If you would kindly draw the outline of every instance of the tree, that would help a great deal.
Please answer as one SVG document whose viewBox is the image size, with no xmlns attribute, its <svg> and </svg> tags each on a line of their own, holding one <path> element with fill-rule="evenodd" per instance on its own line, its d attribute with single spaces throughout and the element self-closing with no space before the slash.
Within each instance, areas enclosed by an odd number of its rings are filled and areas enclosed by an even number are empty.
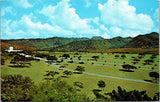
<svg viewBox="0 0 160 102">
<path fill-rule="evenodd" d="M 1 65 L 5 65 L 5 59 L 1 59 Z"/>
<path fill-rule="evenodd" d="M 150 72 L 149 75 L 150 77 L 154 77 L 156 81 L 159 77 L 159 73 L 157 72 Z"/>
<path fill-rule="evenodd" d="M 5 76 L 3 81 L 1 81 L 1 99 L 4 101 L 19 101 L 17 100 L 21 101 L 26 100 L 27 102 L 26 97 L 29 93 L 30 92 L 30 88 L 34 85 L 34 83 L 31 78 L 27 77 L 22 77 L 24 76 L 17 74 L 19 75 L 9 75 Z"/>
<path fill-rule="evenodd" d="M 72 75 L 72 71 L 65 70 L 63 73 L 68 76 L 68 75 Z"/>
<path fill-rule="evenodd" d="M 152 60 L 148 59 L 143 61 L 147 64 L 148 64 L 155 62 L 151 59 Z"/>
<path fill-rule="evenodd" d="M 137 62 L 141 60 L 135 58 L 135 59 L 132 60 L 135 61 Z"/>
<path fill-rule="evenodd" d="M 115 55 L 115 58 L 118 58 L 119 56 L 120 55 Z"/>
<path fill-rule="evenodd" d="M 131 69 L 137 69 L 137 67 L 127 64 L 123 64 L 125 65 L 122 65 L 122 68 L 130 70 Z"/>
<path fill-rule="evenodd" d="M 80 66 L 76 66 L 78 67 L 74 70 L 79 71 L 79 73 L 83 73 L 81 72 L 85 71 L 84 67 Z"/>
<path fill-rule="evenodd" d="M 49 56 L 48 55 L 47 60 L 57 60 L 57 57 L 55 56 Z"/>
<path fill-rule="evenodd" d="M 124 89 L 122 89 L 119 85 L 118 87 L 118 91 L 113 90 L 111 93 L 108 93 L 111 97 L 112 100 L 119 101 L 152 101 L 152 97 L 151 99 L 146 93 L 146 91 L 142 91 L 140 92 L 137 90 L 133 90 L 128 92 Z"/>
<path fill-rule="evenodd" d="M 101 80 L 97 82 L 99 83 L 97 85 L 101 88 L 103 88 L 103 91 L 106 85 L 104 81 L 102 80 Z"/>
<path fill-rule="evenodd" d="M 121 55 L 122 60 L 123 59 L 127 57 L 125 55 Z"/>
<path fill-rule="evenodd" d="M 65 59 L 69 58 L 71 56 L 68 54 L 64 54 L 61 56 L 66 58 Z"/>
<path fill-rule="evenodd" d="M 95 60 L 99 58 L 99 56 L 93 56 L 91 57 L 95 59 Z"/>
</svg>

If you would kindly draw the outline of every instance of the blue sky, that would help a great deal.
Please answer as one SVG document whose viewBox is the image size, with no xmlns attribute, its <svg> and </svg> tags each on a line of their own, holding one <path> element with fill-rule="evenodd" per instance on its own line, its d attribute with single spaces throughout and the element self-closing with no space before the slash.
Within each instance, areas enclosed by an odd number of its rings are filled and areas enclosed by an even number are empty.
<svg viewBox="0 0 160 102">
<path fill-rule="evenodd" d="M 31 38 L 41 38 L 56 37 L 54 36 L 61 37 L 87 37 L 91 38 L 93 36 L 101 36 L 105 38 L 112 38 L 118 36 L 127 37 L 129 36 L 134 37 L 140 34 L 144 34 L 152 32 L 159 32 L 159 0 L 1 0 L 1 39 L 18 39 L 22 38 L 26 39 Z"/>
</svg>

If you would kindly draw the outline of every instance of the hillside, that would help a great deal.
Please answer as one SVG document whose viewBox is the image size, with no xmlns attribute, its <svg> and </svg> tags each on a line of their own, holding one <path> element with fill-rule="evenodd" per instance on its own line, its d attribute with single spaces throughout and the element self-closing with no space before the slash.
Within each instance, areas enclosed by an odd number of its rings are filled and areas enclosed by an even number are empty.
<svg viewBox="0 0 160 102">
<path fill-rule="evenodd" d="M 92 50 L 104 50 L 114 48 L 118 48 L 123 46 L 131 40 L 133 38 L 127 38 L 118 37 L 111 39 L 107 40 L 109 39 L 101 40 L 90 40 L 84 41 L 72 42 L 66 45 L 62 46 L 56 48 L 56 50 L 61 51 L 77 51 Z"/>
<path fill-rule="evenodd" d="M 108 42 L 108 40 L 89 40 L 85 41 L 80 41 L 72 42 L 66 45 L 62 46 L 56 48 L 56 50 L 61 51 L 77 51 L 90 50 L 103 49 L 110 48 L 112 46 L 111 43 Z"/>
<path fill-rule="evenodd" d="M 152 33 L 144 35 L 139 35 L 134 38 L 129 42 L 125 45 L 122 47 L 127 48 L 158 48 L 159 46 L 159 34 L 155 32 L 152 32 Z"/>
<path fill-rule="evenodd" d="M 75 41 L 80 41 L 89 40 L 89 38 L 70 38 L 56 37 L 52 37 L 54 38 L 39 39 L 23 39 L 9 40 L 2 40 L 2 42 L 4 42 L 12 44 L 20 45 L 24 46 L 37 48 L 40 49 L 50 48 L 59 46 L 68 44 L 69 43 Z"/>
<path fill-rule="evenodd" d="M 8 49 L 8 47 L 12 46 L 14 49 L 19 50 L 28 50 L 32 51 L 35 50 L 39 50 L 36 48 L 23 46 L 12 44 L 1 42 L 1 51 L 6 51 L 4 50 Z"/>
<path fill-rule="evenodd" d="M 159 46 L 159 34 L 155 32 L 152 32 L 152 33 L 144 35 L 139 35 L 134 38 L 128 37 L 124 38 L 120 37 L 119 36 L 111 39 L 104 39 L 103 37 L 99 36 L 93 36 L 93 37 L 89 39 L 90 38 L 71 38 L 57 37 L 42 39 L 25 39 L 7 40 L 2 40 L 2 42 L 18 45 L 24 46 L 37 48 L 40 49 L 52 49 L 60 51 L 74 51 L 91 50 L 104 50 L 108 49 L 125 48 L 158 48 Z"/>
<path fill-rule="evenodd" d="M 112 44 L 111 49 L 118 48 L 122 47 L 123 46 L 133 39 L 134 38 L 128 37 L 124 38 L 120 37 L 117 37 L 107 40 Z"/>
</svg>

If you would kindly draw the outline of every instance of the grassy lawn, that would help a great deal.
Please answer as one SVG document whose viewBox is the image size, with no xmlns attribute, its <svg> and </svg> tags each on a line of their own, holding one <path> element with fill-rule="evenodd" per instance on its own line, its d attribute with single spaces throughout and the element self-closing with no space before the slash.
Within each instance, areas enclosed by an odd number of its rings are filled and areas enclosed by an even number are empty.
<svg viewBox="0 0 160 102">
<path fill-rule="evenodd" d="M 102 65 L 81 64 L 71 63 L 67 63 L 68 60 L 66 60 L 60 65 L 69 64 L 65 67 L 72 69 L 75 69 L 78 65 L 83 66 L 85 67 L 85 71 L 88 72 L 97 74 L 113 76 L 127 78 L 132 79 L 136 79 L 140 80 L 149 79 L 150 81 L 149 73 L 152 70 L 140 70 L 142 69 L 133 70 L 136 72 L 129 72 L 119 71 L 119 69 L 123 69 L 118 67 L 114 67 L 114 61 L 117 65 L 117 63 L 123 64 L 124 61 L 129 64 L 132 62 L 131 57 L 133 56 L 137 58 L 138 54 L 124 54 L 128 57 L 125 59 L 119 59 L 121 58 L 116 59 L 113 57 L 117 54 L 104 54 L 102 55 L 98 53 L 80 53 L 82 57 L 80 61 L 87 61 L 87 59 L 92 59 L 90 58 L 94 55 L 99 55 L 100 57 L 97 62 L 93 60 L 94 64 L 98 64 L 99 62 L 103 62 L 106 60 L 107 62 L 104 64 L 108 65 L 112 65 L 110 66 L 102 66 L 103 63 L 100 64 Z M 80 89 L 82 93 L 86 94 L 88 97 L 93 98 L 95 97 L 92 91 L 94 89 L 101 89 L 99 88 L 98 88 L 97 84 L 99 80 L 104 80 L 106 84 L 106 86 L 102 92 L 102 93 L 106 92 L 110 92 L 113 90 L 117 90 L 117 87 L 120 86 L 124 89 L 128 90 L 127 91 L 136 89 L 137 90 L 142 90 L 140 91 L 146 90 L 148 95 L 152 97 L 154 96 L 157 91 L 158 93 L 159 88 L 159 84 L 151 83 L 147 83 L 139 82 L 124 80 L 103 77 L 85 74 L 73 74 L 69 76 L 67 77 L 69 78 L 62 78 L 62 79 L 67 81 L 69 84 L 73 85 L 73 82 L 82 82 L 84 87 Z M 10 65 L 10 60 L 6 60 L 5 65 L 1 65 L 1 76 L 3 77 L 7 75 L 14 74 L 19 74 L 30 77 L 37 83 L 41 82 L 42 81 L 46 81 L 43 79 L 47 77 L 43 75 L 45 75 L 47 70 L 48 71 L 56 71 L 60 73 L 59 75 L 55 75 L 55 77 L 62 76 L 64 69 L 60 70 L 59 68 L 44 63 L 44 60 L 40 61 L 32 61 L 31 64 L 33 65 L 28 68 L 17 68 L 7 66 Z M 137 64 L 142 66 L 143 60 L 150 58 L 151 55 L 148 54 Z M 49 53 L 51 55 L 55 55 L 58 57 L 65 53 L 61 52 L 56 52 L 54 53 Z M 154 64 L 148 66 L 152 66 L 156 63 L 158 68 L 159 65 L 157 61 L 159 56 L 156 56 L 158 57 L 153 60 L 155 60 Z M 74 57 L 74 53 L 70 52 L 70 57 Z M 79 61 L 75 58 L 73 58 L 74 63 Z M 84 62 L 87 63 L 92 63 L 90 62 Z M 141 68 L 146 68 L 145 66 Z M 46 52 L 44 53 L 48 53 L 49 52 Z"/>
</svg>

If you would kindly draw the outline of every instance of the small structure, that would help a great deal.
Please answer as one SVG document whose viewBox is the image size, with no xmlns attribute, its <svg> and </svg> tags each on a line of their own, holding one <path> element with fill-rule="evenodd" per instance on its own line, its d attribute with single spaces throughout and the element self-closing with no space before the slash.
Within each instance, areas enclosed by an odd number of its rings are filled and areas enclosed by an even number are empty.
<svg viewBox="0 0 160 102">
<path fill-rule="evenodd" d="M 22 52 L 24 50 L 14 50 L 13 47 L 9 47 L 9 48 L 4 51 L 11 53 L 9 52 Z"/>
</svg>

